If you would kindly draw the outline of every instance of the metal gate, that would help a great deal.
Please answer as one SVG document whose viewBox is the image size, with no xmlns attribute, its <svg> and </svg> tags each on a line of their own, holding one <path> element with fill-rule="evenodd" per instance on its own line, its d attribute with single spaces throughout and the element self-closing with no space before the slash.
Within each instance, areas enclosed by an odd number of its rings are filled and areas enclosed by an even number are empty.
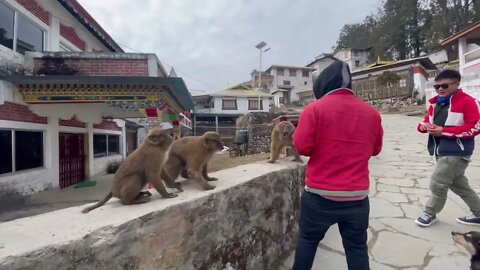
<svg viewBox="0 0 480 270">
<path fill-rule="evenodd" d="M 84 145 L 84 134 L 63 133 L 59 133 L 59 150 L 60 184 L 59 182 L 60 188 L 64 188 L 75 184 L 81 182 L 85 180 L 85 168 Z"/>
</svg>

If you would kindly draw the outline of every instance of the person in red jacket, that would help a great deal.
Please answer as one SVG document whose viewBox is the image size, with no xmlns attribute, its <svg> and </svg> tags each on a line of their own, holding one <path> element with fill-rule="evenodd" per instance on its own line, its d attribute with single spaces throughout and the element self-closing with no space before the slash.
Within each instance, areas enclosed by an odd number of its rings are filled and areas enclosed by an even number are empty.
<svg viewBox="0 0 480 270">
<path fill-rule="evenodd" d="M 311 269 L 318 245 L 323 238 L 329 227 L 337 223 L 342 238 L 349 270 L 369 270 L 369 260 L 367 242 L 367 232 L 369 221 L 369 176 L 368 163 L 370 158 L 379 154 L 382 148 L 383 132 L 380 113 L 371 106 L 357 98 L 351 88 L 351 74 L 347 64 L 336 59 L 333 63 L 323 70 L 315 82 L 313 91 L 317 100 L 304 108 L 300 115 L 298 126 L 293 136 L 293 142 L 299 154 L 310 157 L 306 169 L 306 186 L 301 198 L 299 226 L 299 232 L 293 270 L 304 270 Z"/>
<path fill-rule="evenodd" d="M 437 221 L 436 215 L 443 209 L 447 199 L 447 194 L 450 189 L 461 198 L 469 207 L 472 215 L 457 218 L 458 223 L 470 225 L 480 225 L 480 199 L 476 192 L 471 188 L 465 172 L 470 162 L 470 158 L 474 151 L 475 142 L 474 137 L 480 133 L 480 106 L 479 102 L 459 88 L 461 76 L 457 70 L 445 70 L 436 75 L 434 87 L 438 95 L 429 100 L 429 107 L 428 112 L 423 121 L 418 126 L 418 131 L 422 133 L 428 133 L 428 148 L 430 155 L 435 156 L 437 163 L 431 178 L 430 185 L 431 195 L 421 216 L 414 221 L 419 225 L 426 228 Z"/>
</svg>

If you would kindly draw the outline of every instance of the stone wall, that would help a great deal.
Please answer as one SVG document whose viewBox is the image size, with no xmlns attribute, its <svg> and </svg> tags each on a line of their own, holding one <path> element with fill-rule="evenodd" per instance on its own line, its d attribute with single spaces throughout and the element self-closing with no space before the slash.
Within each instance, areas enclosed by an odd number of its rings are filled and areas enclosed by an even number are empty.
<svg viewBox="0 0 480 270">
<path fill-rule="evenodd" d="M 283 114 L 281 113 L 274 113 L 257 112 L 253 113 L 249 113 L 241 117 L 237 121 L 237 130 L 242 129 L 248 131 L 248 154 L 252 154 L 269 152 L 270 146 L 270 141 L 271 133 L 273 126 L 273 119 Z"/>
<path fill-rule="evenodd" d="M 82 207 L 74 207 L 25 219 L 0 224 L 0 270 L 31 269 L 100 269 L 104 270 L 117 269 L 272 269 L 281 257 L 288 253 L 296 242 L 297 222 L 300 195 L 304 182 L 304 166 L 282 160 L 277 164 L 273 165 L 262 162 L 245 165 L 211 174 L 220 179 L 216 184 L 217 188 L 211 191 L 202 191 L 196 186 L 185 185 L 185 191 L 173 199 L 162 199 L 155 193 L 151 202 L 143 205 L 129 206 L 121 206 L 118 202 L 111 202 L 101 208 L 86 214 L 79 213 Z M 42 228 L 42 233 L 34 233 L 34 228 Z"/>
</svg>

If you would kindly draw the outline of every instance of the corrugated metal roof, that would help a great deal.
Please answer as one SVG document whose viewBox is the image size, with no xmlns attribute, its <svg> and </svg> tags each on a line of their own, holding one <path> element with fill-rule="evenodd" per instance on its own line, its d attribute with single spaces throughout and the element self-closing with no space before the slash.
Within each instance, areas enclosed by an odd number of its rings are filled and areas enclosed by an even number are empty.
<svg viewBox="0 0 480 270">
<path fill-rule="evenodd" d="M 269 94 L 264 93 L 260 91 L 254 90 L 254 89 L 241 84 L 239 84 L 234 86 L 218 92 L 211 94 L 211 96 L 217 96 L 238 97 L 271 97 L 271 95 Z"/>
</svg>

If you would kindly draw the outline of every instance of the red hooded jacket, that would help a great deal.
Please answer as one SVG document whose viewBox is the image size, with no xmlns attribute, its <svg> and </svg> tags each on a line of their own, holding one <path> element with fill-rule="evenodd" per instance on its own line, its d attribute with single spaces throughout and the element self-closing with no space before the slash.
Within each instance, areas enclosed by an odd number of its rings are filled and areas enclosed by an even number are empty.
<svg viewBox="0 0 480 270">
<path fill-rule="evenodd" d="M 369 187 L 369 175 L 368 164 L 370 157 L 378 155 L 382 149 L 383 131 L 380 114 L 372 107 L 354 96 L 353 91 L 345 88 L 333 91 L 305 107 L 300 116 L 298 125 L 293 137 L 293 142 L 299 154 L 310 157 L 306 169 L 306 190 L 324 196 L 352 197 L 368 195 Z"/>
</svg>

